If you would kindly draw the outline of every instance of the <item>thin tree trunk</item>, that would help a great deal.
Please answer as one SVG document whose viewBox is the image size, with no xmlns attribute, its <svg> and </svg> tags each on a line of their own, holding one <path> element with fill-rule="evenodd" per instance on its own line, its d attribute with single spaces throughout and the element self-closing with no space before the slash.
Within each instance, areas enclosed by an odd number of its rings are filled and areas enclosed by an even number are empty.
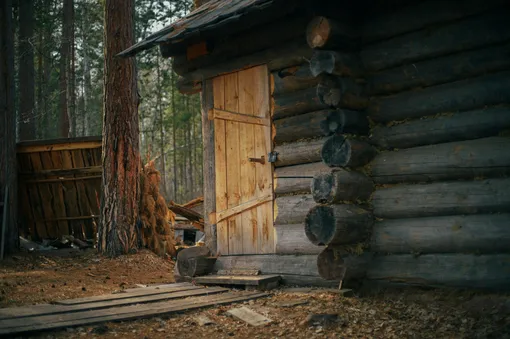
<svg viewBox="0 0 510 339">
<path fill-rule="evenodd" d="M 43 63 L 44 55 L 43 51 L 44 47 L 43 33 L 41 30 L 38 34 L 37 60 L 37 77 L 38 81 L 37 86 L 37 106 L 38 122 L 44 121 L 45 112 L 44 111 L 43 95 L 44 77 L 44 68 Z M 44 135 L 45 131 L 44 124 L 39 124 L 40 127 L 37 130 L 37 134 L 39 139 L 44 139 Z"/>
<path fill-rule="evenodd" d="M 4 239 L 0 239 L 4 241 L 4 254 L 13 253 L 18 245 L 17 193 L 18 191 L 17 183 L 16 158 L 16 122 L 15 99 L 14 42 L 14 36 L 12 0 L 2 0 L 0 3 L 0 139 L 2 142 L 0 149 L 0 200 L 4 202 L 4 212 L 2 213 L 7 213 L 7 222 Z M 5 192 L 8 188 L 8 200 L 4 201 Z"/>
<path fill-rule="evenodd" d="M 177 195 L 178 191 L 177 184 L 177 154 L 176 131 L 176 120 L 177 122 L 176 116 L 175 93 L 175 75 L 172 69 L 171 72 L 171 97 L 172 119 L 172 136 L 173 146 L 172 144 L 173 150 L 173 177 L 174 197 L 177 201 Z"/>
<path fill-rule="evenodd" d="M 19 91 L 24 95 L 19 97 L 19 124 L 20 140 L 30 140 L 35 139 L 35 82 L 33 37 L 34 29 L 34 7 L 33 0 L 19 0 Z"/>
<path fill-rule="evenodd" d="M 138 108 L 139 101 L 137 89 L 135 62 L 133 58 L 125 59 L 117 58 L 116 54 L 129 47 L 134 43 L 134 0 L 105 0 L 105 27 L 104 112 L 103 135 L 103 177 L 102 181 L 103 189 L 98 247 L 99 251 L 110 256 L 115 256 L 128 253 L 140 247 L 140 240 L 138 223 L 140 192 L 140 179 L 141 161 L 139 153 L 139 131 Z"/>
<path fill-rule="evenodd" d="M 59 119 L 60 133 L 62 137 L 68 137 L 70 134 L 70 126 L 68 106 L 68 74 L 69 50 L 70 43 L 69 38 L 69 9 L 72 4 L 73 0 L 64 0 L 63 7 L 62 36 L 60 51 L 60 63 L 59 86 L 60 93 L 59 96 L 59 102 L 60 112 Z"/>
<path fill-rule="evenodd" d="M 160 63 L 160 58 L 158 55 L 157 60 L 157 104 L 159 116 L 160 128 L 160 138 L 161 170 L 161 185 L 163 193 L 167 198 L 166 185 L 166 181 L 167 181 L 166 177 L 165 156 L 164 150 L 165 142 L 164 118 L 163 114 L 162 99 L 162 85 Z"/>
<path fill-rule="evenodd" d="M 75 80 L 75 19 L 74 0 L 70 0 L 70 5 L 68 9 L 69 23 L 68 31 L 69 49 L 67 69 L 68 77 L 68 84 L 67 90 L 68 94 L 68 113 L 71 121 L 70 132 L 70 136 L 74 137 L 78 136 L 76 131 L 77 127 L 76 104 L 76 94 L 75 89 L 76 85 Z"/>
<path fill-rule="evenodd" d="M 188 199 L 190 200 L 195 197 L 194 196 L 194 188 L 193 173 L 194 169 L 192 163 L 192 158 L 193 154 L 192 147 L 191 128 L 192 120 L 191 118 L 188 123 L 187 132 L 188 138 L 187 142 L 188 142 L 186 149 L 187 149 L 188 165 L 189 168 L 187 173 L 189 174 L 189 180 Z M 187 106 L 187 110 L 189 113 L 189 98 L 186 98 Z"/>
<path fill-rule="evenodd" d="M 85 32 L 86 27 L 88 27 L 87 13 L 87 5 L 83 6 L 82 30 L 82 37 L 83 69 L 83 125 L 84 123 L 83 134 L 86 135 L 91 135 L 91 112 L 89 112 L 89 97 L 92 91 L 91 78 L 90 67 L 90 63 L 88 51 L 88 42 L 87 35 Z"/>
</svg>

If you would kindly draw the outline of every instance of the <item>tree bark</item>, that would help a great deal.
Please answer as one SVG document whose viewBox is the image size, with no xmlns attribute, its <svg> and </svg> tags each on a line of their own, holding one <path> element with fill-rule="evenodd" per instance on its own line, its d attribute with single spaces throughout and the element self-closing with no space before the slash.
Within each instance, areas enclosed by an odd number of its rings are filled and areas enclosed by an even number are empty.
<svg viewBox="0 0 510 339">
<path fill-rule="evenodd" d="M 405 219 L 385 220 L 376 222 L 373 229 L 371 239 L 371 250 L 381 253 L 502 253 L 510 251 L 508 244 L 510 240 L 510 214 L 488 214 L 484 215 L 450 216 Z"/>
<path fill-rule="evenodd" d="M 427 118 L 408 122 L 388 127 L 384 126 L 378 126 L 372 129 L 371 142 L 379 147 L 387 149 L 396 148 L 403 149 L 418 146 L 430 145 L 455 141 L 468 140 L 493 136 L 505 130 L 510 128 L 510 109 L 506 107 L 490 107 L 484 109 L 450 114 L 445 116 Z"/>
<path fill-rule="evenodd" d="M 15 89 L 14 52 L 14 32 L 12 14 L 12 0 L 5 0 L 0 3 L 0 140 L 2 140 L 2 147 L 0 147 L 0 199 L 4 202 L 3 213 L 7 213 L 5 234 L 5 238 L 1 239 L 4 243 L 4 254 L 9 254 L 14 252 L 18 246 L 18 190 L 16 150 L 16 130 Z M 3 201 L 7 187 L 9 192 L 7 201 Z"/>
<path fill-rule="evenodd" d="M 426 88 L 418 91 L 404 92 L 393 96 L 372 100 L 368 109 L 368 114 L 374 121 L 383 122 L 423 117 L 423 116 L 447 112 L 469 110 L 508 102 L 510 95 L 510 72 L 502 72 L 465 80 Z"/>
<path fill-rule="evenodd" d="M 506 254 L 484 255 L 462 254 L 431 254 L 418 256 L 407 254 L 403 255 L 377 256 L 368 268 L 367 275 L 368 279 L 382 282 L 433 287 L 448 287 L 505 291 L 509 290 L 508 278 L 510 274 L 510 268 L 508 264 L 510 260 L 510 255 Z"/>
<path fill-rule="evenodd" d="M 445 55 L 477 48 L 506 41 L 510 38 L 510 30 L 506 29 L 509 12 L 508 7 L 504 7 L 481 14 L 447 24 L 428 29 L 421 30 L 382 41 L 368 46 L 361 51 L 361 57 L 367 70 L 373 72 L 405 64 L 409 64 L 419 60 L 436 58 Z M 471 34 L 465 34 L 468 30 Z"/>
<path fill-rule="evenodd" d="M 376 190 L 372 197 L 372 204 L 375 217 L 382 218 L 413 218 L 435 216 L 443 216 L 465 214 L 504 213 L 510 211 L 510 179 L 491 179 L 480 181 L 463 182 L 457 181 L 436 183 L 421 185 L 401 185 L 394 187 Z"/>
<path fill-rule="evenodd" d="M 363 112 L 341 109 L 335 110 L 323 110 L 281 119 L 274 121 L 275 131 L 276 134 L 274 138 L 275 143 L 288 142 L 297 140 L 317 137 L 328 136 L 335 134 L 350 134 L 367 135 L 369 128 L 368 119 Z"/>
<path fill-rule="evenodd" d="M 353 244 L 364 241 L 368 236 L 373 223 L 373 218 L 371 213 L 354 205 L 347 205 L 341 204 L 339 205 L 318 205 L 309 210 L 306 216 L 305 223 L 305 232 L 307 237 L 313 244 L 321 246 L 324 245 L 344 245 Z"/>
<path fill-rule="evenodd" d="M 316 140 L 299 141 L 274 147 L 274 151 L 278 153 L 275 167 L 281 167 L 316 162 L 321 161 L 321 149 L 326 139 L 318 139 Z"/>
<path fill-rule="evenodd" d="M 467 141 L 455 142 L 412 148 L 393 152 L 382 152 L 375 157 L 370 166 L 373 179 L 376 183 L 381 184 L 409 182 L 426 182 L 452 179 L 472 179 L 476 177 L 490 177 L 505 176 L 510 174 L 510 137 L 491 137 Z"/>
<path fill-rule="evenodd" d="M 161 186 L 164 197 L 168 197 L 168 193 L 166 190 L 166 179 L 165 146 L 165 137 L 164 118 L 162 100 L 162 84 L 160 64 L 160 59 L 158 55 L 157 60 L 157 96 L 157 108 L 159 115 L 159 127 L 160 141 L 161 169 Z"/>
<path fill-rule="evenodd" d="M 105 0 L 105 84 L 103 138 L 103 189 L 101 221 L 99 227 L 99 237 L 98 248 L 101 253 L 111 256 L 115 256 L 127 253 L 138 248 L 140 243 L 138 220 L 140 193 L 140 169 L 141 161 L 139 153 L 138 100 L 135 63 L 133 59 L 119 59 L 116 55 L 134 43 L 134 0 Z"/>
<path fill-rule="evenodd" d="M 306 35 L 307 42 L 310 48 L 323 49 L 342 49 L 344 50 L 353 48 L 353 40 L 356 38 L 354 30 L 342 21 L 337 21 L 321 16 L 317 16 L 312 19 L 307 26 Z"/>
<path fill-rule="evenodd" d="M 353 171 L 347 171 L 343 169 L 336 170 L 326 173 L 320 173 L 314 176 L 311 186 L 311 189 L 313 197 L 316 202 L 325 204 L 338 203 L 345 201 L 367 200 L 371 195 L 373 191 L 373 184 L 372 180 L 363 174 Z"/>
<path fill-rule="evenodd" d="M 35 107 L 35 80 L 34 57 L 34 47 L 35 43 L 34 34 L 34 5 L 33 0 L 19 0 L 19 91 L 24 94 L 19 99 L 19 140 L 34 140 L 36 136 L 35 125 L 36 116 Z"/>
<path fill-rule="evenodd" d="M 347 77 L 358 78 L 364 74 L 363 67 L 359 55 L 351 53 L 347 53 L 325 50 L 314 50 L 310 62 L 310 71 L 313 76 L 318 76 L 321 74 L 330 74 L 343 77 Z"/>
<path fill-rule="evenodd" d="M 294 195 L 292 196 L 287 196 L 279 197 L 275 199 L 275 224 L 279 225 L 296 224 L 303 224 L 308 211 L 314 206 L 316 205 L 311 195 Z"/>
<path fill-rule="evenodd" d="M 332 136 L 324 143 L 321 152 L 322 161 L 330 167 L 346 167 L 353 168 L 362 167 L 372 160 L 377 153 L 376 149 L 371 146 L 366 142 L 347 138 L 343 136 Z"/>
</svg>

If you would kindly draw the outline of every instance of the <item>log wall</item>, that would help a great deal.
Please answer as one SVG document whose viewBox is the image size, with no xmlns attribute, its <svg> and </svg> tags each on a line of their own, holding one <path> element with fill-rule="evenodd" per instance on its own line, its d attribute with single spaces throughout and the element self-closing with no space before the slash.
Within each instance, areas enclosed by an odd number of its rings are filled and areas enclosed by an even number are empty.
<svg viewBox="0 0 510 339">
<path fill-rule="evenodd" d="M 374 123 L 370 131 L 370 143 L 380 151 L 367 167 L 367 172 L 377 185 L 369 203 L 376 219 L 370 240 L 370 250 L 376 254 L 367 271 L 367 279 L 401 284 L 496 289 L 509 289 L 510 271 L 510 218 L 510 159 L 508 131 L 510 127 L 510 31 L 506 27 L 510 9 L 499 1 L 475 1 L 462 3 L 451 1 L 413 3 L 387 17 L 379 16 L 366 21 L 363 31 L 365 44 L 360 53 L 363 65 L 367 71 L 367 90 L 371 95 L 366 113 Z"/>
</svg>

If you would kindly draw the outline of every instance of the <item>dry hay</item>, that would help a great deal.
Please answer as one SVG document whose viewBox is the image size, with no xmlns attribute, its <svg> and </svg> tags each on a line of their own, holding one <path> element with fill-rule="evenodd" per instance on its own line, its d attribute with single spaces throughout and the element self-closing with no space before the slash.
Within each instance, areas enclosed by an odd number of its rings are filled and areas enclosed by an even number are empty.
<svg viewBox="0 0 510 339">
<path fill-rule="evenodd" d="M 155 169 L 154 161 L 150 161 L 143 168 L 141 175 L 141 183 L 142 191 L 140 215 L 143 227 L 142 229 L 143 237 L 143 245 L 147 247 L 160 256 L 168 255 L 174 257 L 176 256 L 174 236 L 174 232 L 175 214 L 167 208 L 167 204 L 164 198 L 159 192 L 159 185 L 161 180 L 159 171 Z"/>
</svg>

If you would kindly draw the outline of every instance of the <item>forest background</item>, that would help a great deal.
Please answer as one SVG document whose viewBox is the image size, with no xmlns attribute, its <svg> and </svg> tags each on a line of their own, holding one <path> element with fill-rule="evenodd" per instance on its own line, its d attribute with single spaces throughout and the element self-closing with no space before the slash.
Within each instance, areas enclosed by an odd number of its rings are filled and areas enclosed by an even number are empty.
<svg viewBox="0 0 510 339">
<path fill-rule="evenodd" d="M 101 136 L 103 117 L 104 25 L 104 0 L 14 0 L 15 45 L 16 57 L 15 63 L 16 85 L 18 89 L 17 112 L 17 141 L 52 139 L 69 137 Z M 172 71 L 171 60 L 162 58 L 158 49 L 152 49 L 136 57 L 138 78 L 140 130 L 140 151 L 143 160 L 155 159 L 157 168 L 162 173 L 161 190 L 166 199 L 181 203 L 202 195 L 202 157 L 200 99 L 198 95 L 190 96 L 181 95 L 176 88 L 177 75 Z M 135 0 L 135 34 L 137 42 L 188 13 L 193 7 L 192 0 Z"/>
</svg>

